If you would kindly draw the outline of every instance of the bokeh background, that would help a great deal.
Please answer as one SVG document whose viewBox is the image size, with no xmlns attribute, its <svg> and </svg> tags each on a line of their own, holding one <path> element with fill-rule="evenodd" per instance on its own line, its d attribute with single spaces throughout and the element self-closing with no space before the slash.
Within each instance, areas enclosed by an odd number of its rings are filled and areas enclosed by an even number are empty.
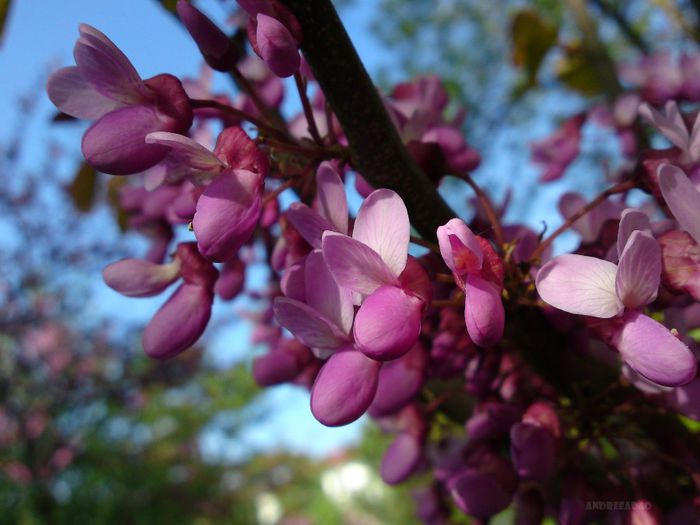
<svg viewBox="0 0 700 525">
<path fill-rule="evenodd" d="M 141 353 L 140 330 L 165 298 L 128 300 L 105 287 L 100 270 L 111 261 L 144 253 L 145 240 L 122 226 L 110 178 L 84 168 L 78 146 L 86 124 L 59 121 L 43 89 L 50 71 L 72 63 L 72 49 L 81 21 L 99 28 L 121 48 L 144 78 L 163 72 L 193 78 L 207 73 L 197 49 L 174 15 L 157 0 L 13 0 L 0 0 L 0 12 L 5 8 L 0 63 L 0 443 L 0 524 L 147 523 L 333 524 L 414 523 L 408 487 L 386 487 L 379 478 L 377 466 L 389 439 L 364 419 L 344 428 L 328 429 L 314 420 L 308 408 L 308 393 L 300 387 L 281 386 L 261 391 L 250 377 L 251 360 L 262 351 L 248 319 L 270 270 L 249 266 L 245 294 L 232 303 L 216 304 L 214 320 L 198 347 L 169 362 L 152 362 Z M 530 143 L 550 134 L 561 121 L 586 107 L 596 92 L 595 79 L 583 72 L 568 80 L 560 75 L 562 61 L 571 60 L 562 49 L 548 55 L 536 82 L 513 62 L 511 15 L 525 6 L 546 14 L 564 39 L 576 40 L 561 2 L 503 0 L 498 6 L 477 0 L 347 0 L 335 2 L 348 31 L 372 77 L 387 92 L 394 83 L 432 72 L 442 77 L 457 107 L 467 108 L 464 134 L 484 159 L 474 177 L 501 202 L 509 195 L 506 218 L 522 220 L 538 231 L 561 223 L 555 204 L 561 192 L 574 190 L 590 197 L 621 161 L 614 132 L 586 126 L 581 155 L 565 178 L 547 186 L 537 185 L 538 169 L 529 163 Z M 681 51 L 679 17 L 691 11 L 682 1 L 665 8 L 633 0 L 614 2 L 646 38 L 662 49 Z M 621 63 L 636 53 L 614 22 L 592 6 L 600 31 Z M 230 27 L 237 5 L 231 0 L 205 0 L 196 4 L 223 27 Z M 466 220 L 475 212 L 463 187 L 446 183 L 441 192 Z M 234 93 L 234 88 L 223 74 L 213 75 L 214 90 Z M 290 117 L 301 109 L 291 88 L 282 109 Z M 572 233 L 558 240 L 557 252 L 578 241 Z"/>
</svg>

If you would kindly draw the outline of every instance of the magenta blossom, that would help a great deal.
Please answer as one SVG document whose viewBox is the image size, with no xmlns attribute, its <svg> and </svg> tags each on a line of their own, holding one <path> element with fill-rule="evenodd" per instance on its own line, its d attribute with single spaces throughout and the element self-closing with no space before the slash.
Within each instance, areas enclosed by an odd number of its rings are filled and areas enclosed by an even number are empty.
<svg viewBox="0 0 700 525">
<path fill-rule="evenodd" d="M 168 150 L 161 145 L 147 144 L 144 140 L 148 133 L 158 131 L 185 133 L 191 125 L 193 116 L 189 100 L 179 80 L 172 75 L 164 74 L 142 80 L 126 56 L 102 33 L 89 25 L 81 24 L 79 38 L 74 48 L 75 66 L 62 68 L 50 76 L 47 86 L 48 95 L 58 109 L 77 118 L 96 121 L 86 132 L 82 141 L 82 151 L 87 161 L 97 169 L 106 173 L 122 175 L 141 172 L 162 160 Z"/>
<path fill-rule="evenodd" d="M 470 337 L 478 346 L 494 346 L 501 338 L 504 330 L 505 314 L 501 298 L 501 291 L 503 284 L 503 267 L 500 260 L 486 240 L 475 235 L 461 219 L 453 219 L 438 228 L 437 233 L 441 254 L 446 264 L 453 274 L 458 285 L 465 293 L 465 323 Z"/>
<path fill-rule="evenodd" d="M 663 325 L 639 312 L 645 305 L 655 300 L 660 282 L 661 268 L 661 252 L 658 244 L 649 231 L 636 230 L 622 226 L 618 235 L 618 248 L 622 247 L 618 264 L 588 256 L 569 254 L 556 257 L 539 269 L 536 281 L 537 290 L 543 300 L 554 307 L 570 313 L 611 320 L 597 326 L 609 344 L 618 350 L 623 360 L 634 370 L 646 378 L 661 385 L 674 386 L 688 383 L 696 374 L 696 361 L 691 351 Z"/>
<path fill-rule="evenodd" d="M 248 24 L 248 37 L 255 52 L 261 57 L 272 72 L 279 77 L 289 77 L 298 71 L 301 63 L 299 48 L 301 41 L 301 30 L 298 22 L 294 16 L 286 7 L 276 0 L 238 0 L 239 5 L 245 9 L 250 16 Z"/>
<path fill-rule="evenodd" d="M 323 233 L 322 245 L 323 255 L 330 272 L 339 284 L 362 298 L 360 307 L 356 315 L 353 333 L 355 343 L 362 352 L 373 359 L 388 360 L 400 357 L 413 347 L 420 333 L 423 312 L 428 301 L 427 294 L 430 286 L 422 286 L 424 272 L 418 264 L 408 264 L 408 247 L 410 235 L 410 225 L 407 210 L 401 198 L 391 190 L 381 189 L 374 192 L 362 203 L 354 225 L 352 237 L 331 231 Z"/>
<path fill-rule="evenodd" d="M 181 277 L 184 281 L 154 316 L 144 330 L 143 339 L 144 350 L 149 357 L 163 359 L 174 357 L 194 344 L 201 336 L 209 321 L 214 295 L 214 286 L 219 274 L 212 264 L 200 255 L 194 243 L 183 243 L 178 245 L 173 262 L 163 265 L 137 259 L 126 259 L 110 264 L 103 270 L 103 277 L 108 286 L 125 296 L 134 297 L 145 297 L 158 295 Z"/>
<path fill-rule="evenodd" d="M 192 223 L 199 250 L 206 257 L 217 262 L 224 262 L 233 257 L 241 246 L 250 238 L 262 214 L 262 201 L 263 183 L 268 170 L 268 161 L 249 137 L 238 126 L 225 129 L 220 135 L 213 153 L 191 139 L 184 136 L 165 132 L 150 133 L 146 138 L 147 142 L 160 144 L 171 148 L 169 155 L 179 163 L 178 175 L 186 177 L 198 184 L 207 184 L 197 201 Z"/>
</svg>

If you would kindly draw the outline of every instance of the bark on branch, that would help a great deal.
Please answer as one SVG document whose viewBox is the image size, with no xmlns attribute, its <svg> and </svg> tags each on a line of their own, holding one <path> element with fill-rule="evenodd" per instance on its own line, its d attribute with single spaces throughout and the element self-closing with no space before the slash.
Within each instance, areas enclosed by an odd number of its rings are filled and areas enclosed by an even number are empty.
<svg viewBox="0 0 700 525">
<path fill-rule="evenodd" d="M 424 239 L 436 240 L 436 228 L 455 216 L 438 193 L 434 186 L 413 160 L 404 146 L 392 122 L 376 89 L 358 56 L 330 0 L 281 0 L 296 16 L 301 26 L 303 35 L 302 50 L 315 75 L 318 82 L 341 124 L 349 141 L 353 164 L 369 183 L 376 187 L 385 187 L 396 191 L 404 200 L 408 209 L 412 224 Z"/>
</svg>

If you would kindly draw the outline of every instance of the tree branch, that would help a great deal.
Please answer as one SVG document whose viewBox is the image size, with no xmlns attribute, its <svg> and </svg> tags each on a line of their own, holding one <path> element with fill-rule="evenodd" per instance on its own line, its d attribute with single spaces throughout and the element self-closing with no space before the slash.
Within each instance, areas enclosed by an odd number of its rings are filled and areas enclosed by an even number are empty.
<svg viewBox="0 0 700 525">
<path fill-rule="evenodd" d="M 396 191 L 405 201 L 413 226 L 425 239 L 436 240 L 436 228 L 455 216 L 440 196 L 434 186 L 413 160 L 403 144 L 374 85 L 359 58 L 330 0 L 281 0 L 296 16 L 301 26 L 303 35 L 302 50 L 321 88 L 342 126 L 350 146 L 353 164 L 366 180 L 375 187 L 385 187 Z"/>
</svg>

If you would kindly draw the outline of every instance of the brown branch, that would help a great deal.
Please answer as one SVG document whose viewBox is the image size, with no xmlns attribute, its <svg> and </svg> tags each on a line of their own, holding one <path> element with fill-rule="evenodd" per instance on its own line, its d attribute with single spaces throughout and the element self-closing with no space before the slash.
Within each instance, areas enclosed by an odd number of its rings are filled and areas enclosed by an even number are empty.
<svg viewBox="0 0 700 525">
<path fill-rule="evenodd" d="M 426 175 L 420 170 L 405 148 L 390 118 L 378 93 L 357 54 L 330 0 L 281 0 L 295 15 L 301 26 L 303 37 L 302 50 L 345 133 L 351 149 L 353 164 L 368 182 L 376 187 L 385 187 L 396 191 L 405 201 L 413 225 L 423 238 L 435 240 L 437 227 L 454 217 L 454 213 L 448 207 Z"/>
<path fill-rule="evenodd" d="M 623 181 L 607 189 L 601 193 L 595 198 L 572 215 L 558 228 L 536 248 L 531 257 L 531 261 L 536 261 L 558 236 L 568 229 L 578 220 L 593 209 L 599 205 L 610 196 L 616 194 L 624 192 L 635 187 L 634 181 Z"/>
</svg>

